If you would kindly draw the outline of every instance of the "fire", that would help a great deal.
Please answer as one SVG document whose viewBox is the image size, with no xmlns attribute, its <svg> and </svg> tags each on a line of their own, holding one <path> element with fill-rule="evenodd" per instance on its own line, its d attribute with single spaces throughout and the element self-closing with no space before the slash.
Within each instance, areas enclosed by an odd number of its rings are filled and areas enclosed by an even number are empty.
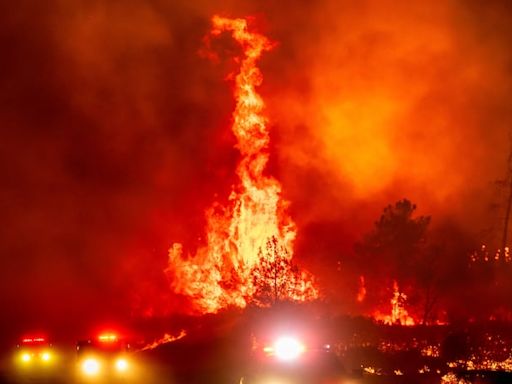
<svg viewBox="0 0 512 384">
<path fill-rule="evenodd" d="M 512 260 L 512 256 L 510 252 L 510 247 L 506 246 L 502 249 L 498 248 L 493 253 L 484 243 L 480 249 L 473 252 L 470 256 L 470 263 L 510 263 Z"/>
<path fill-rule="evenodd" d="M 367 293 L 365 281 L 365 277 L 363 276 L 359 276 L 359 287 L 357 295 L 357 302 L 363 302 L 365 298 Z"/>
<path fill-rule="evenodd" d="M 441 377 L 441 384 L 469 384 L 469 382 L 462 378 L 460 378 L 455 374 L 452 372 L 450 372 Z"/>
<path fill-rule="evenodd" d="M 243 55 L 237 59 L 241 68 L 235 79 L 234 94 L 236 105 L 233 115 L 232 130 L 237 140 L 237 148 L 242 156 L 236 170 L 239 181 L 233 188 L 226 207 L 216 202 L 207 212 L 207 244 L 198 250 L 194 257 L 184 257 L 182 244 L 174 244 L 169 251 L 169 265 L 166 271 L 174 291 L 191 299 L 196 311 L 211 313 L 228 306 L 245 307 L 256 289 L 253 280 L 253 271 L 264 258 L 283 257 L 290 261 L 293 256 L 293 245 L 296 235 L 296 226 L 287 212 L 288 202 L 281 197 L 281 184 L 274 178 L 264 174 L 269 158 L 268 147 L 270 139 L 267 119 L 264 114 L 264 102 L 255 89 L 262 83 L 262 75 L 256 64 L 262 53 L 271 49 L 273 45 L 265 36 L 249 31 L 247 21 L 243 19 L 230 19 L 214 15 L 211 35 L 216 36 L 228 31 L 242 48 Z M 306 301 L 317 297 L 317 291 L 309 274 L 301 272 L 300 292 L 292 295 Z M 264 251 L 266 244 L 273 239 L 278 243 L 279 255 L 270 255 Z"/>
<path fill-rule="evenodd" d="M 393 281 L 393 295 L 390 301 L 391 305 L 391 315 L 386 315 L 381 313 L 377 311 L 374 316 L 377 321 L 381 321 L 389 325 L 397 325 L 411 326 L 415 325 L 415 321 L 413 317 L 410 316 L 405 308 L 405 304 L 407 299 L 407 295 L 400 291 L 397 281 Z"/>
<path fill-rule="evenodd" d="M 367 367 L 362 365 L 361 367 L 363 370 L 363 374 L 366 375 L 376 375 L 380 376 L 383 374 L 382 369 L 370 366 Z"/>
<path fill-rule="evenodd" d="M 154 349 L 163 344 L 165 344 L 179 340 L 185 337 L 187 333 L 183 330 L 181 330 L 181 332 L 177 335 L 173 335 L 165 333 L 163 337 L 149 344 L 148 344 L 140 349 L 139 352 L 142 351 L 150 350 Z"/>
</svg>

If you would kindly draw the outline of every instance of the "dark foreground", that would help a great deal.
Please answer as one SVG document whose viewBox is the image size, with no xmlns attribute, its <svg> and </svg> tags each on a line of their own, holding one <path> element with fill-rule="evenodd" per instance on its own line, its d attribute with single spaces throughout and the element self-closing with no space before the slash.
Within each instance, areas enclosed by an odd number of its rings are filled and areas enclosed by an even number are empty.
<svg viewBox="0 0 512 384">
<path fill-rule="evenodd" d="M 365 372 L 346 372 L 335 379 L 323 380 L 311 378 L 307 379 L 298 377 L 298 381 L 284 381 L 269 379 L 262 379 L 264 375 L 253 377 L 247 374 L 251 369 L 246 365 L 234 366 L 222 359 L 218 359 L 215 354 L 209 355 L 205 351 L 194 354 L 185 349 L 176 354 L 172 353 L 166 354 L 165 358 L 159 357 L 167 362 L 149 359 L 145 356 L 141 356 L 137 370 L 133 375 L 118 379 L 110 377 L 87 379 L 77 373 L 75 363 L 71 360 L 60 366 L 58 370 L 44 372 L 40 371 L 24 372 L 10 368 L 4 368 L 0 373 L 0 384 L 27 384 L 31 383 L 50 384 L 87 384 L 97 383 L 106 384 L 113 383 L 140 384 L 257 384 L 403 384 L 497 384 L 512 383 L 512 373 L 507 372 L 481 371 L 457 372 L 448 380 L 446 374 L 429 373 L 425 374 L 372 374 Z"/>
<path fill-rule="evenodd" d="M 191 384 L 195 383 L 214 384 L 233 384 L 246 383 L 240 379 L 232 381 L 223 381 L 224 374 L 218 375 L 206 371 L 202 372 L 199 366 L 197 372 L 184 375 L 173 373 L 158 377 L 146 377 L 140 380 L 134 381 L 116 381 L 104 380 L 88 381 L 86 382 L 109 383 L 122 383 L 173 384 Z M 427 384 L 440 384 L 444 383 L 443 379 L 439 376 L 435 375 L 390 376 L 366 375 L 359 378 L 340 379 L 336 384 Z M 13 375 L 8 375 L 4 371 L 0 377 L 0 383 L 5 384 L 30 384 L 28 383 L 53 384 L 78 383 L 83 384 L 84 382 L 70 375 L 61 373 L 52 377 L 35 376 L 29 377 L 17 377 Z M 477 384 L 477 383 L 498 384 L 512 383 L 512 374 L 503 372 L 481 372 L 465 375 L 463 381 L 446 382 L 452 384 L 466 383 Z M 281 384 L 281 382 L 271 381 L 266 382 L 264 381 L 260 384 Z M 315 382 L 309 382 L 309 384 L 319 384 Z M 287 381 L 286 384 L 292 384 Z"/>
<path fill-rule="evenodd" d="M 195 384 L 407 384 L 491 384 L 512 383 L 512 372 L 503 372 L 498 369 L 512 370 L 512 325 L 499 323 L 467 324 L 456 327 L 441 326 L 417 327 L 383 326 L 364 319 L 355 318 L 335 318 L 328 321 L 296 321 L 302 317 L 286 311 L 284 323 L 267 311 L 247 319 L 237 315 L 186 320 L 186 327 L 176 329 L 186 329 L 187 336 L 173 342 L 160 344 L 151 349 L 141 348 L 130 354 L 130 371 L 124 376 L 90 377 L 85 380 L 83 373 L 78 370 L 76 350 L 71 343 L 61 349 L 61 358 L 52 370 L 36 369 L 29 371 L 13 364 L 12 357 L 8 354 L 0 364 L 0 383 L 55 383 L 90 384 L 94 383 Z M 335 375 L 323 375 L 328 369 L 315 362 L 307 366 L 307 360 L 295 361 L 288 373 L 296 377 L 294 381 L 269 379 L 268 370 L 258 362 L 254 354 L 255 346 L 267 345 L 265 338 L 271 338 L 282 333 L 281 329 L 294 330 L 294 334 L 305 339 L 308 345 L 328 345 L 332 360 L 336 359 L 342 369 L 334 368 Z M 508 368 L 499 368 L 495 371 L 477 370 L 480 357 L 499 363 L 509 362 Z M 474 361 L 473 370 L 466 370 Z M 154 323 L 146 329 L 155 329 Z"/>
</svg>

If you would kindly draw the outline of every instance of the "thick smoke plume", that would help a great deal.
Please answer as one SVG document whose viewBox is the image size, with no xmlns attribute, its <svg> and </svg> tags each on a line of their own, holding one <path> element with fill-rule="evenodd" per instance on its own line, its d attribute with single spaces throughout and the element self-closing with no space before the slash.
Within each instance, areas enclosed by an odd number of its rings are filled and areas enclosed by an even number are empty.
<svg viewBox="0 0 512 384">
<path fill-rule="evenodd" d="M 502 204 L 493 182 L 505 176 L 511 121 L 512 10 L 507 2 L 461 0 L 428 2 L 418 1 L 222 1 L 172 2 L 161 0 L 111 2 L 54 0 L 43 4 L 27 1 L 3 2 L 0 6 L 0 79 L 1 175 L 0 202 L 3 220 L 0 243 L 2 277 L 0 287 L 5 323 L 20 328 L 48 325 L 57 329 L 63 320 L 82 328 L 91 316 L 108 319 L 138 314 L 155 315 L 183 304 L 168 295 L 167 282 L 161 271 L 167 260 L 167 246 L 179 240 L 192 249 L 205 240 L 196 238 L 205 229 L 204 209 L 231 190 L 237 158 L 234 138 L 227 130 L 234 101 L 224 79 L 234 64 L 222 59 L 239 48 L 221 42 L 220 64 L 214 65 L 199 54 L 213 14 L 220 13 L 227 16 L 254 15 L 261 31 L 280 44 L 260 62 L 265 81 L 261 89 L 272 123 L 269 173 L 279 180 L 297 226 L 296 258 L 317 276 L 337 309 L 350 309 L 356 294 L 358 277 L 349 268 L 354 243 L 371 228 L 384 206 L 406 197 L 417 204 L 419 214 L 432 215 L 432 228 L 450 222 L 461 234 L 460 238 L 477 239 L 483 230 L 499 230 L 501 211 L 489 211 L 490 204 Z"/>
</svg>

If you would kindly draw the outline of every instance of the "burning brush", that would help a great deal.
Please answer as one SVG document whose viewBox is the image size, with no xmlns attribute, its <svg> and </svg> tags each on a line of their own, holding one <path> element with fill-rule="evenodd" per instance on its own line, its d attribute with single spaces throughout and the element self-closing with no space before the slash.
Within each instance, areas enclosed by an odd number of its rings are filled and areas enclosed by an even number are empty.
<svg viewBox="0 0 512 384">
<path fill-rule="evenodd" d="M 255 89 L 262 83 L 262 75 L 256 64 L 262 53 L 271 49 L 273 45 L 265 36 L 249 31 L 247 21 L 243 19 L 232 19 L 214 16 L 211 36 L 215 37 L 223 33 L 229 33 L 242 48 L 242 56 L 236 59 L 240 64 L 240 70 L 235 78 L 234 94 L 236 105 L 233 115 L 232 130 L 237 140 L 237 147 L 241 155 L 236 171 L 239 181 L 232 191 L 227 206 L 216 205 L 207 211 L 207 244 L 198 250 L 194 257 L 184 257 L 182 244 L 174 244 L 169 251 L 169 264 L 166 270 L 174 292 L 190 298 L 196 311 L 203 313 L 213 313 L 227 306 L 245 307 L 256 290 L 252 273 L 264 259 L 290 261 L 293 256 L 293 243 L 296 236 L 296 227 L 287 212 L 288 202 L 281 198 L 281 186 L 278 180 L 264 174 L 269 158 L 268 147 L 270 139 L 267 119 L 263 112 L 265 103 Z M 285 276 L 284 280 L 292 280 L 295 287 L 299 287 L 289 299 L 305 301 L 316 298 L 318 294 L 310 275 L 301 270 L 299 285 L 296 276 Z M 278 251 L 269 253 L 265 251 L 269 241 L 276 241 Z"/>
</svg>

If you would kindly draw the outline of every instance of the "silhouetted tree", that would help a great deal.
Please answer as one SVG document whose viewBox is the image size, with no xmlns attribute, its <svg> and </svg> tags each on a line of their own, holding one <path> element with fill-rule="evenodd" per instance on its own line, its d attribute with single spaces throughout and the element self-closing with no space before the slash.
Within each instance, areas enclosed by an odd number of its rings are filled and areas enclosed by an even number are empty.
<svg viewBox="0 0 512 384">
<path fill-rule="evenodd" d="M 384 208 L 381 218 L 375 223 L 374 229 L 364 237 L 363 241 L 356 244 L 356 252 L 365 266 L 378 266 L 378 273 L 385 272 L 401 283 L 407 278 L 423 251 L 426 240 L 426 235 L 430 220 L 429 216 L 412 217 L 417 207 L 406 198 Z"/>
<path fill-rule="evenodd" d="M 426 259 L 426 236 L 430 221 L 430 216 L 413 217 L 417 206 L 404 198 L 393 205 L 387 206 L 371 232 L 366 235 L 361 242 L 357 243 L 355 248 L 362 274 L 368 276 L 373 283 L 373 291 L 378 294 L 383 292 L 387 293 L 385 288 L 391 287 L 391 280 L 396 280 L 401 290 L 407 287 L 414 286 L 418 288 L 419 274 L 424 274 L 423 279 L 429 291 L 432 283 L 428 272 L 433 270 L 429 268 L 425 269 L 424 263 Z M 426 308 L 430 313 L 432 305 L 432 297 L 430 293 Z M 389 297 L 377 297 L 378 301 L 388 301 Z M 413 295 L 407 294 L 410 298 L 414 299 Z"/>
<path fill-rule="evenodd" d="M 440 246 L 432 245 L 427 247 L 423 253 L 421 258 L 418 258 L 416 267 L 414 272 L 414 277 L 417 279 L 415 288 L 419 291 L 419 300 L 423 302 L 421 318 L 421 323 L 426 324 L 431 320 L 435 306 L 436 306 L 441 296 L 443 280 L 441 270 L 440 261 L 443 254 L 443 250 Z"/>
<path fill-rule="evenodd" d="M 270 306 L 283 301 L 292 301 L 300 299 L 311 294 L 311 288 L 305 287 L 303 281 L 301 272 L 297 266 L 291 262 L 290 256 L 284 246 L 280 245 L 277 238 L 273 237 L 267 241 L 265 249 L 260 249 L 259 254 L 260 263 L 252 270 L 253 282 L 255 290 L 251 300 L 256 304 L 262 306 Z"/>
<path fill-rule="evenodd" d="M 475 305 L 475 297 L 481 292 L 483 287 L 489 285 L 489 280 L 482 275 L 474 274 L 470 267 L 469 256 L 476 245 L 474 237 L 463 227 L 457 222 L 452 219 L 444 218 L 439 223 L 436 219 L 436 226 L 429 231 L 427 249 L 422 259 L 419 260 L 418 269 L 418 286 L 424 290 L 426 308 L 424 314 L 425 320 L 431 320 L 437 309 L 441 309 L 445 312 L 449 320 L 454 320 L 459 317 L 467 318 L 473 316 L 471 313 L 480 312 L 483 307 Z M 428 308 L 428 299 L 431 303 L 431 309 Z"/>
</svg>

